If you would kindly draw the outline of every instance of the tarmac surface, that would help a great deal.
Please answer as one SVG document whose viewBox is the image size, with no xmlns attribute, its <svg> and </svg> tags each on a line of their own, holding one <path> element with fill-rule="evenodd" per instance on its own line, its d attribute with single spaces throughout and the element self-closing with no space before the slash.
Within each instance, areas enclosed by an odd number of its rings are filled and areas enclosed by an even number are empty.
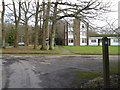
<svg viewBox="0 0 120 90">
<path fill-rule="evenodd" d="M 2 87 L 5 88 L 79 88 L 80 86 L 89 81 L 86 79 L 81 79 L 79 83 L 75 85 L 72 85 L 72 82 L 76 80 L 76 71 L 82 71 L 95 72 L 102 73 L 103 69 L 102 62 L 102 56 L 98 55 L 93 55 L 95 56 L 90 55 L 68 56 L 46 55 L 33 55 L 35 56 L 25 55 L 21 56 L 17 55 L 3 55 L 2 58 Z M 118 56 L 110 56 L 110 62 L 118 62 Z"/>
</svg>

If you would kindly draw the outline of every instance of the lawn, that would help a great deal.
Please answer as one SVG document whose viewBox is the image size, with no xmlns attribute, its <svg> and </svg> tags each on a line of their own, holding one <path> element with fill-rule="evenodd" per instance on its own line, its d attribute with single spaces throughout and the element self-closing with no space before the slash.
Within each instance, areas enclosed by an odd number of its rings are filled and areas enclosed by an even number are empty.
<svg viewBox="0 0 120 90">
<path fill-rule="evenodd" d="M 69 55 L 80 54 L 83 55 L 101 55 L 102 53 L 102 47 L 100 46 L 61 46 L 63 47 L 59 46 L 55 46 L 55 50 L 40 50 L 40 47 L 42 46 L 37 47 L 39 48 L 35 50 L 34 48 L 33 50 L 33 46 L 27 46 L 29 47 L 22 46 L 17 47 L 19 48 L 10 48 L 2 49 L 2 53 L 29 53 L 29 54 L 33 53 L 38 54 L 36 53 L 41 54 L 39 53 L 44 54 L 59 54 L 59 55 L 63 53 L 61 52 L 65 52 L 65 49 L 68 53 L 69 50 Z M 120 45 L 119 47 L 117 46 L 109 46 L 109 53 L 112 54 L 118 54 L 118 48 L 120 48 Z M 65 55 L 68 55 L 67 52 Z"/>
<path fill-rule="evenodd" d="M 102 54 L 102 46 L 64 46 L 63 48 L 67 49 L 68 50 L 73 53 L 78 54 Z M 117 46 L 109 46 L 109 54 L 118 54 L 118 50 L 120 47 L 119 45 L 119 47 Z"/>
<path fill-rule="evenodd" d="M 61 52 L 58 46 L 56 46 L 54 50 L 40 50 L 40 46 L 41 47 L 40 45 L 36 50 L 32 48 L 34 47 L 32 46 L 27 46 L 29 47 L 25 46 L 20 46 L 17 48 L 10 48 L 2 49 L 2 53 L 26 53 L 30 54 L 28 53 L 33 54 L 31 53 L 38 54 L 36 53 L 40 54 L 38 53 L 45 54 L 56 54 Z"/>
</svg>

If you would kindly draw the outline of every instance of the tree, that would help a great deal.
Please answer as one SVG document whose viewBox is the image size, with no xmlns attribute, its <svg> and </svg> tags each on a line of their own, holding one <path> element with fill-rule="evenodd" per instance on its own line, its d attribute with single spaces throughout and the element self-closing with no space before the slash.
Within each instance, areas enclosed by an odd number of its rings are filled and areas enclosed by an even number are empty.
<svg viewBox="0 0 120 90">
<path fill-rule="evenodd" d="M 18 4 L 19 8 L 19 12 L 18 10 L 19 15 L 17 17 L 17 14 L 15 2 L 16 1 L 12 0 L 13 6 L 14 15 L 15 21 L 15 38 L 14 47 L 17 48 L 18 46 L 18 28 L 21 17 L 21 1 L 19 0 Z"/>
<path fill-rule="evenodd" d="M 45 50 L 46 48 L 46 44 L 45 39 L 46 39 L 45 26 L 45 1 L 43 0 L 42 5 L 43 16 L 42 14 L 43 18 L 43 22 L 42 29 L 42 45 L 41 50 Z"/>
<path fill-rule="evenodd" d="M 29 36 L 28 38 L 29 34 L 28 29 L 29 25 L 28 27 L 28 22 L 30 18 L 32 15 L 31 13 L 30 16 L 28 16 L 30 7 L 30 2 L 32 1 L 25 1 L 24 3 L 23 1 L 22 7 L 21 7 L 24 13 L 24 20 L 23 18 L 25 29 L 25 46 L 28 46 L 29 44 Z"/>
<path fill-rule="evenodd" d="M 64 35 L 65 33 L 65 29 L 66 25 L 65 24 L 66 22 L 62 20 L 61 20 L 57 22 L 57 27 L 55 35 L 55 44 L 58 45 L 65 45 L 65 41 L 64 43 L 65 39 L 64 41 L 65 37 Z"/>
<path fill-rule="evenodd" d="M 114 19 L 110 20 L 112 19 L 109 20 L 108 18 L 104 18 L 103 20 L 106 24 L 104 26 L 98 27 L 96 26 L 97 33 L 98 32 L 101 34 L 110 34 L 108 35 L 112 34 L 110 35 L 115 34 L 120 34 L 120 32 L 117 28 L 117 24 L 116 26 L 117 22 L 117 20 L 112 20 Z"/>
<path fill-rule="evenodd" d="M 48 29 L 49 26 L 48 21 L 49 23 L 49 19 L 50 15 L 49 17 L 50 11 L 51 0 L 48 0 L 47 9 L 46 11 L 45 8 L 45 4 L 44 0 L 43 1 L 43 14 L 44 14 L 43 18 L 44 16 L 43 20 L 44 18 L 43 23 L 44 23 L 43 26 L 43 34 L 42 45 L 41 49 L 44 50 L 48 50 L 49 46 L 49 27 Z"/>
<path fill-rule="evenodd" d="M 54 7 L 54 10 L 52 22 L 52 26 L 50 40 L 50 48 L 48 49 L 53 50 L 54 49 L 55 41 L 55 33 L 56 29 L 57 17 L 57 12 L 58 0 L 56 0 Z"/>
<path fill-rule="evenodd" d="M 2 9 L 3 9 L 1 14 L 1 18 L 2 30 L 2 47 L 5 48 L 6 47 L 5 44 L 5 29 L 4 20 L 5 8 L 5 4 L 4 0 L 2 0 Z"/>
<path fill-rule="evenodd" d="M 76 18 L 80 20 L 87 20 L 89 22 L 90 19 L 97 19 L 100 14 L 101 16 L 103 12 L 104 13 L 109 12 L 107 8 L 109 7 L 109 6 L 108 2 L 107 4 L 99 1 L 100 0 L 77 0 L 77 3 L 69 2 L 65 2 L 61 0 L 60 1 L 56 0 L 55 2 L 49 2 L 52 0 L 48 0 L 48 2 L 45 2 L 45 0 L 42 1 L 42 4 L 41 6 L 39 0 L 37 0 L 35 6 L 33 5 L 35 4 L 30 4 L 30 1 L 27 2 L 27 1 L 21 3 L 20 0 L 18 1 L 18 5 L 19 9 L 17 11 L 16 6 L 14 0 L 12 0 L 13 6 L 13 11 L 11 15 L 13 14 L 14 15 L 15 23 L 15 43 L 14 47 L 17 47 L 18 41 L 18 28 L 21 18 L 24 17 L 24 24 L 26 29 L 25 32 L 25 41 L 27 46 L 29 41 L 28 38 L 28 33 L 29 35 L 28 26 L 28 22 L 31 18 L 29 17 L 34 16 L 35 20 L 34 35 L 34 49 L 36 49 L 38 44 L 38 32 L 39 28 L 38 23 L 40 18 L 40 28 L 42 32 L 42 45 L 41 49 L 43 50 L 47 50 L 49 45 L 49 49 L 51 50 L 55 49 L 54 48 L 56 33 L 56 26 L 57 21 L 65 19 L 69 17 L 70 18 L 74 17 L 73 18 L 73 19 Z M 21 17 L 21 7 L 24 13 L 24 16 Z M 52 23 L 50 30 L 51 29 L 49 32 L 50 20 Z M 34 10 L 31 10 L 28 8 L 33 7 Z M 39 19 L 39 15 L 40 13 L 42 13 L 42 16 L 41 14 Z M 50 41 L 50 46 L 49 43 L 49 39 Z M 42 6 L 42 9 L 41 7 Z"/>
<path fill-rule="evenodd" d="M 34 49 L 37 49 L 38 41 L 38 20 L 39 8 L 39 0 L 37 0 L 36 10 L 35 17 L 35 26 L 34 39 Z"/>
</svg>

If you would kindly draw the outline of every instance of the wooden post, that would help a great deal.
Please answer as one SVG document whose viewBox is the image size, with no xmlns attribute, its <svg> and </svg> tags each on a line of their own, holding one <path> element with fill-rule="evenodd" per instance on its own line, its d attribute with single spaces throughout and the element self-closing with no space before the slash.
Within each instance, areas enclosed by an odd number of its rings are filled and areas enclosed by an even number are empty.
<svg viewBox="0 0 120 90">
<path fill-rule="evenodd" d="M 102 41 L 102 45 L 103 57 L 103 68 L 104 80 L 104 84 L 105 88 L 109 88 L 110 79 L 109 76 L 109 56 L 108 43 L 108 38 L 107 37 L 103 37 Z"/>
</svg>

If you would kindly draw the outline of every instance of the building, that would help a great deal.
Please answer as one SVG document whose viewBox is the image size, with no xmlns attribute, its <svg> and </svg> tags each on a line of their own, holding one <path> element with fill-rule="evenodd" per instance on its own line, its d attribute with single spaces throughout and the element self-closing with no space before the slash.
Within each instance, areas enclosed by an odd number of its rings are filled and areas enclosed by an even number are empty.
<svg viewBox="0 0 120 90">
<path fill-rule="evenodd" d="M 120 41 L 119 43 L 120 39 L 115 35 L 102 35 L 98 34 L 94 35 L 90 35 L 88 31 L 90 28 L 88 28 L 89 24 L 84 22 L 85 23 L 78 21 L 80 20 L 76 20 L 76 19 L 72 21 L 68 24 L 67 28 L 68 26 L 68 29 L 65 29 L 65 45 L 72 46 L 82 46 L 89 45 L 93 46 L 91 45 L 96 46 L 102 45 L 102 40 L 103 36 L 104 36 L 108 37 L 109 41 L 108 40 L 110 46 L 111 45 L 120 45 Z"/>
</svg>

